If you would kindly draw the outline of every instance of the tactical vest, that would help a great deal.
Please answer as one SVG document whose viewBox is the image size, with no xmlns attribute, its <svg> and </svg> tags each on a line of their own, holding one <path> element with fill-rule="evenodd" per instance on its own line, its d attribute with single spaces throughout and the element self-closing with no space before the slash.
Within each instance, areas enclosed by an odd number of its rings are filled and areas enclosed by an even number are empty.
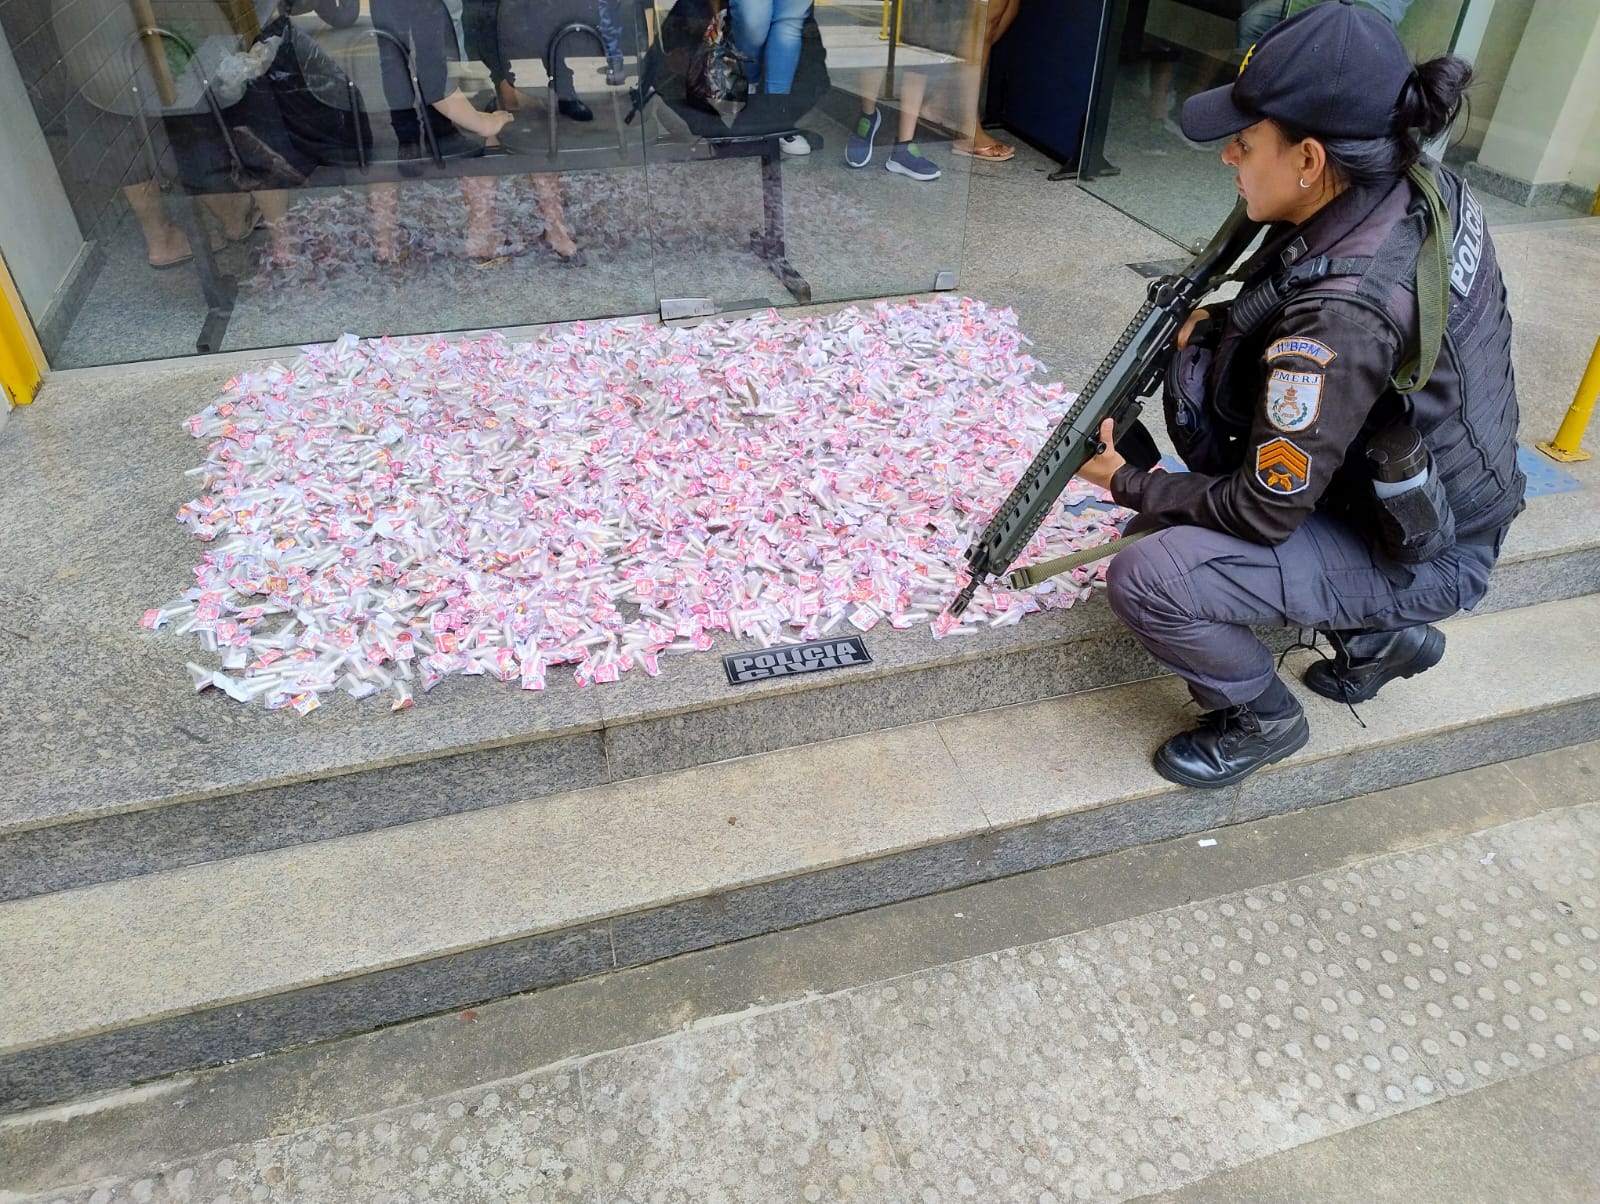
<svg viewBox="0 0 1600 1204">
<path fill-rule="evenodd" d="M 1491 538 L 1523 509 L 1526 480 L 1517 463 L 1518 409 L 1510 348 L 1512 327 L 1504 284 L 1480 206 L 1463 182 L 1440 166 L 1435 173 L 1453 224 L 1447 312 L 1438 359 L 1425 383 L 1409 394 L 1391 387 L 1379 398 L 1358 441 L 1358 448 L 1377 430 L 1403 418 L 1419 429 L 1444 485 L 1460 541 Z M 1317 256 L 1295 262 L 1265 280 L 1252 280 L 1234 303 L 1229 322 L 1241 336 L 1211 395 L 1217 398 L 1259 395 L 1260 381 L 1240 375 L 1257 371 L 1265 348 L 1265 331 L 1291 301 L 1327 296 L 1357 302 L 1391 326 L 1403 358 L 1418 343 L 1417 262 L 1428 223 L 1426 204 L 1412 191 L 1412 205 L 1370 255 Z M 1365 492 L 1361 455 L 1352 454 L 1324 497 L 1331 506 L 1357 508 Z M 1347 234 L 1334 249 L 1371 240 L 1370 218 Z"/>
</svg>

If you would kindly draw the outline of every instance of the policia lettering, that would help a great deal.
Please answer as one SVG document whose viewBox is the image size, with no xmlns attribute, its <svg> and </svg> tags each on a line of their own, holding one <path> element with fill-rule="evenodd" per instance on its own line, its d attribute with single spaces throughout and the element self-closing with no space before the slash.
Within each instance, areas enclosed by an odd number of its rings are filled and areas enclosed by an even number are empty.
<svg viewBox="0 0 1600 1204">
<path fill-rule="evenodd" d="M 1453 264 L 1450 275 L 1451 289 L 1464 298 L 1469 294 L 1482 257 L 1484 230 L 1483 213 L 1480 205 L 1470 193 L 1464 191 L 1461 200 L 1459 223 L 1452 245 Z"/>
</svg>

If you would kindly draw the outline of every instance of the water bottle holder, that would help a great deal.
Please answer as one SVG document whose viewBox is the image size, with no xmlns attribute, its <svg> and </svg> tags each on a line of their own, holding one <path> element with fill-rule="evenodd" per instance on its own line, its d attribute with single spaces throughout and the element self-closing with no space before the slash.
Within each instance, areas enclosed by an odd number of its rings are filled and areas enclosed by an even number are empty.
<svg viewBox="0 0 1600 1204">
<path fill-rule="evenodd" d="M 1442 484 L 1436 473 L 1431 473 L 1423 484 L 1389 497 L 1374 497 L 1381 546 L 1387 555 L 1401 564 L 1421 564 L 1435 559 L 1452 548 L 1455 542 L 1455 520 Z"/>
</svg>

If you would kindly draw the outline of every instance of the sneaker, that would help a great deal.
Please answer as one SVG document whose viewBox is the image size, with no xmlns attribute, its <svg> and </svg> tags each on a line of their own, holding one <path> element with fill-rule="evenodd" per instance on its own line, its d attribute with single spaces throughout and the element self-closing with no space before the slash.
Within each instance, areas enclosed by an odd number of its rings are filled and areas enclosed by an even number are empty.
<svg viewBox="0 0 1600 1204">
<path fill-rule="evenodd" d="M 881 109 L 876 109 L 869 115 L 862 115 L 858 120 L 856 126 L 847 143 L 845 154 L 847 165 L 853 168 L 865 167 L 870 163 L 873 153 L 873 141 L 882 121 Z"/>
<path fill-rule="evenodd" d="M 1155 768 L 1163 778 L 1178 784 L 1205 789 L 1223 787 L 1239 781 L 1259 768 L 1289 756 L 1307 743 L 1310 733 L 1303 711 L 1296 701 L 1291 712 L 1277 719 L 1263 719 L 1246 704 L 1204 714 L 1197 728 L 1170 738 L 1154 755 Z"/>
<path fill-rule="evenodd" d="M 921 154 L 917 142 L 897 143 L 886 165 L 888 171 L 907 176 L 920 181 L 929 181 L 941 177 L 941 169 Z"/>
<path fill-rule="evenodd" d="M 787 156 L 805 156 L 811 154 L 811 146 L 803 135 L 797 133 L 779 137 L 780 152 Z"/>
<path fill-rule="evenodd" d="M 1409 678 L 1434 666 L 1442 659 L 1445 647 L 1445 635 L 1432 626 L 1420 625 L 1391 632 L 1329 633 L 1337 654 L 1332 661 L 1320 661 L 1310 666 L 1304 675 L 1305 684 L 1320 696 L 1352 704 L 1368 701 L 1388 682 L 1397 678 Z"/>
</svg>

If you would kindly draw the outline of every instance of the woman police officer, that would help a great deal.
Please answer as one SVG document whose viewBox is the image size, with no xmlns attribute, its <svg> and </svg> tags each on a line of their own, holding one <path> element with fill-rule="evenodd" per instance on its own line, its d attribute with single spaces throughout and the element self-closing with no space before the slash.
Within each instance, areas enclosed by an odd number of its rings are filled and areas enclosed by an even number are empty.
<svg viewBox="0 0 1600 1204">
<path fill-rule="evenodd" d="M 1364 701 L 1388 681 L 1430 669 L 1443 656 L 1444 636 L 1428 624 L 1478 603 L 1526 483 L 1515 462 L 1517 414 L 1505 289 L 1480 208 L 1459 179 L 1420 157 L 1420 143 L 1449 128 L 1470 74 L 1469 64 L 1448 55 L 1414 67 L 1389 22 L 1349 0 L 1331 0 L 1278 24 L 1249 51 L 1234 83 L 1188 98 L 1180 115 L 1185 135 L 1197 141 L 1231 138 L 1223 152 L 1251 219 L 1268 224 L 1261 249 L 1245 264 L 1240 295 L 1228 306 L 1198 311 L 1185 330 L 1167 382 L 1168 427 L 1191 472 L 1146 474 L 1109 447 L 1080 471 L 1157 531 L 1117 555 L 1107 574 L 1110 605 L 1157 660 L 1184 679 L 1205 713 L 1198 727 L 1170 738 L 1155 754 L 1156 769 L 1171 781 L 1198 787 L 1223 787 L 1295 751 L 1309 739 L 1306 717 L 1250 625 L 1309 626 L 1330 633 L 1338 655 L 1311 668 L 1304 679 L 1313 692 L 1344 702 Z M 1383 459 L 1409 439 L 1408 480 L 1386 489 Z M 1378 496 L 1418 485 L 1396 501 Z"/>
</svg>

